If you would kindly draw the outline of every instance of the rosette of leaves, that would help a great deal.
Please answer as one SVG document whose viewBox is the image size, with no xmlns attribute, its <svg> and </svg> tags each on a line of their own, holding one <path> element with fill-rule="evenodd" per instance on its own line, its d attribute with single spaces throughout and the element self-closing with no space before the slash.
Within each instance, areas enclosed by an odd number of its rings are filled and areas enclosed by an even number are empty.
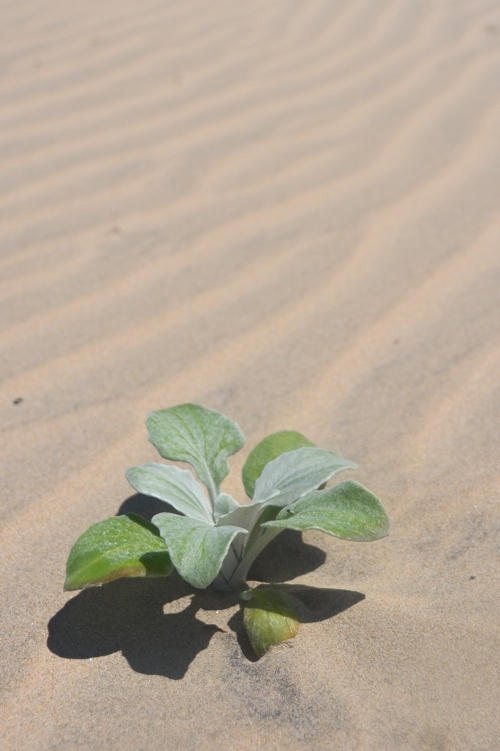
<svg viewBox="0 0 500 751">
<path fill-rule="evenodd" d="M 376 540 L 388 534 L 389 524 L 386 512 L 374 494 L 356 482 L 346 481 L 328 489 L 320 489 L 334 474 L 357 467 L 354 463 L 314 444 L 296 431 L 281 431 L 265 438 L 250 452 L 243 469 L 243 482 L 251 502 L 242 505 L 220 488 L 229 471 L 228 458 L 243 447 L 245 439 L 238 425 L 221 413 L 193 403 L 188 403 L 150 413 L 147 419 L 149 438 L 163 459 L 188 463 L 197 473 L 167 463 L 149 463 L 127 469 L 126 476 L 135 491 L 167 502 L 174 511 L 157 514 L 150 523 L 132 514 L 111 518 L 91 526 L 75 543 L 68 559 L 65 589 L 73 590 L 101 584 L 120 577 L 169 575 L 174 568 L 192 587 L 205 588 L 211 584 L 223 591 L 241 588 L 256 557 L 270 541 L 284 529 L 306 530 L 315 529 L 342 539 L 363 542 Z"/>
</svg>

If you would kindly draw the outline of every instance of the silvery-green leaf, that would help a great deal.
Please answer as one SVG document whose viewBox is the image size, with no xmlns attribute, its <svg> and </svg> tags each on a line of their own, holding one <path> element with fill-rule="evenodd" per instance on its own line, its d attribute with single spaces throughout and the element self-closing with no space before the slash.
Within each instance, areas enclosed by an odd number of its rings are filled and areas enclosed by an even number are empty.
<svg viewBox="0 0 500 751">
<path fill-rule="evenodd" d="M 220 517 L 228 514 L 235 510 L 240 508 L 239 503 L 227 493 L 220 493 L 215 500 L 214 505 L 214 516 L 216 523 Z"/>
<path fill-rule="evenodd" d="M 332 488 L 320 491 L 313 491 L 292 505 L 281 510 L 275 521 L 266 522 L 263 526 L 270 529 L 287 528 L 302 531 L 308 529 L 317 529 L 342 539 L 357 541 L 372 541 L 387 536 L 389 532 L 389 521 L 385 510 L 380 501 L 375 495 L 358 483 L 351 481 L 346 481 Z"/>
<path fill-rule="evenodd" d="M 166 576 L 172 572 L 173 568 L 164 540 L 160 536 L 157 528 L 149 522 L 134 514 L 129 514 L 110 518 L 92 525 L 78 539 L 71 549 L 67 564 L 65 590 L 75 590 L 103 584 L 119 578 L 127 577 Z"/>
<path fill-rule="evenodd" d="M 333 475 L 341 471 L 358 468 L 356 464 L 339 456 L 328 450 L 315 447 L 305 447 L 300 449 L 281 454 L 278 458 L 266 465 L 255 486 L 255 493 L 252 504 L 272 501 L 273 505 L 284 507 L 294 502 L 329 479 Z"/>
<path fill-rule="evenodd" d="M 220 516 L 216 522 L 216 526 L 232 525 L 240 527 L 250 531 L 251 530 L 261 511 L 261 507 L 253 506 L 250 504 L 241 505 L 239 503 L 237 507 L 227 513 Z"/>
<path fill-rule="evenodd" d="M 285 594 L 271 589 L 255 589 L 242 593 L 241 598 L 246 601 L 243 616 L 243 622 L 253 649 L 259 658 L 272 647 L 292 638 L 298 633 L 300 618 L 292 598 Z"/>
<path fill-rule="evenodd" d="M 252 498 L 254 494 L 256 481 L 259 479 L 265 466 L 282 454 L 294 450 L 308 446 L 313 448 L 314 444 L 302 434 L 296 431 L 281 430 L 268 436 L 258 443 L 252 450 L 247 458 L 242 470 L 242 478 L 247 495 Z"/>
<path fill-rule="evenodd" d="M 178 511 L 192 518 L 212 524 L 214 523 L 209 500 L 206 496 L 201 485 L 196 480 L 191 472 L 174 466 L 170 466 L 157 463 L 149 463 L 136 467 L 132 467 L 126 471 L 126 478 L 136 491 L 166 501 Z"/>
<path fill-rule="evenodd" d="M 160 513 L 153 517 L 153 522 L 158 528 L 165 542 L 174 566 L 185 580 L 194 586 L 200 588 L 205 588 L 214 580 L 219 572 L 232 540 L 238 535 L 246 534 L 246 530 L 233 526 L 227 526 L 215 527 L 197 520 L 168 513 Z"/>
<path fill-rule="evenodd" d="M 222 413 L 208 409 L 200 405 L 188 403 L 150 413 L 146 421 L 150 440 L 163 458 L 187 462 L 194 467 L 200 479 L 207 487 L 213 503 L 218 494 L 220 484 L 229 472 L 228 457 L 241 449 L 244 444 L 245 438 L 236 422 L 230 420 Z"/>
</svg>

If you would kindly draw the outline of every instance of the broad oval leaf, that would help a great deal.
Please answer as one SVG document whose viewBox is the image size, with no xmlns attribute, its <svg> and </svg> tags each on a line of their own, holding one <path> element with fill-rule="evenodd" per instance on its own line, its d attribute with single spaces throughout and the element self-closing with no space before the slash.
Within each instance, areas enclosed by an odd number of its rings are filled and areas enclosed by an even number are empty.
<svg viewBox="0 0 500 751">
<path fill-rule="evenodd" d="M 172 572 L 173 567 L 164 542 L 155 526 L 144 519 L 133 514 L 109 518 L 93 525 L 80 536 L 72 548 L 67 563 L 64 590 L 76 590 L 103 584 L 119 578 L 127 577 L 166 576 Z"/>
<path fill-rule="evenodd" d="M 302 434 L 296 431 L 290 431 L 282 430 L 268 436 L 257 444 L 250 453 L 242 469 L 242 475 L 243 483 L 247 494 L 251 499 L 254 495 L 255 489 L 255 484 L 261 475 L 266 465 L 282 454 L 290 451 L 305 447 L 313 447 L 315 444 L 308 439 Z"/>
<path fill-rule="evenodd" d="M 255 589 L 242 593 L 241 597 L 247 602 L 243 614 L 243 622 L 253 649 L 259 658 L 272 647 L 292 638 L 298 633 L 300 618 L 292 598 L 287 595 L 271 589 Z"/>
<path fill-rule="evenodd" d="M 222 517 L 240 508 L 240 505 L 233 497 L 226 493 L 220 493 L 215 500 L 214 505 L 214 518 L 216 522 Z"/>
<path fill-rule="evenodd" d="M 153 516 L 153 522 L 158 528 L 165 542 L 173 563 L 180 574 L 187 582 L 198 588 L 205 588 L 214 580 L 219 572 L 232 540 L 239 534 L 247 534 L 246 530 L 233 526 L 227 526 L 215 527 L 197 520 L 168 513 L 161 513 Z"/>
<path fill-rule="evenodd" d="M 193 403 L 188 403 L 150 413 L 146 422 L 150 440 L 162 456 L 167 459 L 187 462 L 194 467 L 201 481 L 207 486 L 212 502 L 217 497 L 222 480 L 227 476 L 229 469 L 227 458 L 241 449 L 245 442 L 245 438 L 238 425 L 221 413 Z"/>
<path fill-rule="evenodd" d="M 169 466 L 157 463 L 149 463 L 136 467 L 132 467 L 126 471 L 126 478 L 134 489 L 141 493 L 166 501 L 178 511 L 187 516 L 212 524 L 214 523 L 209 501 L 200 485 L 189 470 L 184 470 L 174 466 Z"/>
<path fill-rule="evenodd" d="M 302 531 L 309 529 L 316 529 L 342 539 L 357 541 L 373 541 L 387 536 L 389 532 L 389 520 L 383 505 L 375 495 L 358 483 L 351 481 L 346 481 L 332 488 L 321 491 L 313 491 L 289 507 L 282 509 L 275 521 L 264 523 L 263 527 L 276 528 L 287 528 Z"/>
<path fill-rule="evenodd" d="M 255 486 L 255 493 L 252 504 L 272 501 L 273 505 L 284 507 L 294 502 L 310 491 L 317 488 L 335 474 L 348 469 L 356 469 L 357 465 L 350 461 L 338 456 L 329 450 L 313 447 L 305 447 L 300 449 L 284 453 L 265 467 Z"/>
</svg>

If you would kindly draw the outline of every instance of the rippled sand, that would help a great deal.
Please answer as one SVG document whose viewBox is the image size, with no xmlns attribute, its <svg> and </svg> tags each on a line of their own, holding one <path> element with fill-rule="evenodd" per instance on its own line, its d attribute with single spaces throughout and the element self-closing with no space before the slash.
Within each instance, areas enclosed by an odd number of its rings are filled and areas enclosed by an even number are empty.
<svg viewBox="0 0 500 751">
<path fill-rule="evenodd" d="M 2 561 L 0 746 L 7 751 L 82 749 L 230 751 L 302 749 L 356 751 L 493 751 L 500 748 L 498 622 L 500 349 L 500 4 L 497 0 L 278 0 L 268 1 L 20 0 L 0 3 L 0 273 L 1 465 L 0 542 Z M 272 430 L 294 428 L 361 465 L 356 477 L 382 497 L 392 519 L 391 537 L 368 546 L 344 543 L 316 532 L 279 537 L 252 576 L 293 582 L 305 598 L 310 613 L 295 640 L 253 663 L 239 633 L 238 609 L 209 592 L 196 594 L 179 580 L 123 581 L 75 596 L 61 591 L 70 544 L 92 522 L 141 505 L 123 478 L 126 467 L 156 458 L 143 426 L 146 412 L 188 400 L 201 402 L 239 421 L 251 446 Z M 245 448 L 224 488 L 242 499 L 240 474 Z"/>
</svg>

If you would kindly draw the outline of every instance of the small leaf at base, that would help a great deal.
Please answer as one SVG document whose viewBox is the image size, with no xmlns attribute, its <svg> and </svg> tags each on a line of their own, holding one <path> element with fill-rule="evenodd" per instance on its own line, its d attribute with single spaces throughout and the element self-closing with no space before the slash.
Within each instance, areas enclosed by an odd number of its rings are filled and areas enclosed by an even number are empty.
<svg viewBox="0 0 500 751">
<path fill-rule="evenodd" d="M 247 602 L 243 615 L 243 622 L 253 649 L 258 658 L 264 655 L 270 648 L 295 637 L 299 628 L 300 618 L 292 598 L 287 595 L 271 589 L 254 589 L 242 593 L 241 598 Z"/>
</svg>

